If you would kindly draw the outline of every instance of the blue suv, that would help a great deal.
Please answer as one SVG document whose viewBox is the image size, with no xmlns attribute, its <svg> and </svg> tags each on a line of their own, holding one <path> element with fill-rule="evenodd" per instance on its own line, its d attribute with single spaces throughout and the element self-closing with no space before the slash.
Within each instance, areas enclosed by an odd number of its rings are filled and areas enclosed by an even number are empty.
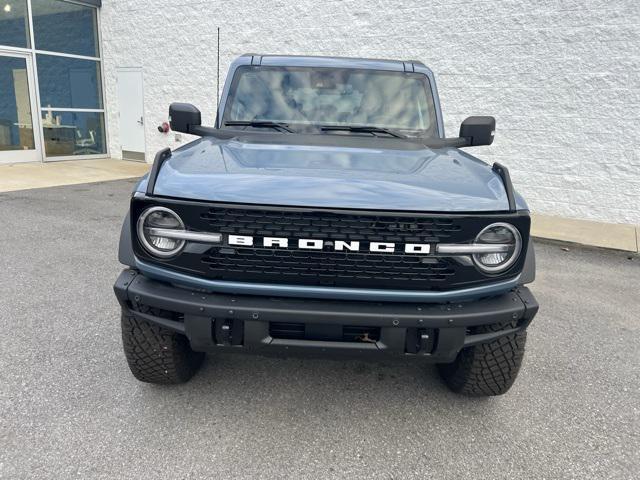
<svg viewBox="0 0 640 480">
<path fill-rule="evenodd" d="M 527 203 L 513 189 L 507 168 L 499 164 L 489 165 L 459 149 L 493 143 L 495 123 L 494 117 L 469 117 L 461 124 L 459 136 L 447 139 L 433 73 L 420 62 L 314 57 L 242 55 L 230 67 L 214 126 L 202 126 L 200 110 L 190 104 L 174 103 L 169 107 L 171 129 L 200 137 L 173 151 L 166 148 L 157 154 L 150 173 L 136 186 L 121 234 L 118 260 L 126 266 L 113 287 L 121 307 L 124 350 L 132 373 L 141 381 L 167 384 L 187 381 L 196 373 L 206 352 L 220 351 L 286 355 L 303 354 L 365 358 L 407 358 L 436 363 L 443 380 L 454 391 L 473 396 L 498 395 L 507 391 L 515 380 L 523 358 L 527 329 L 539 306 L 526 285 L 535 279 L 535 262 Z"/>
</svg>

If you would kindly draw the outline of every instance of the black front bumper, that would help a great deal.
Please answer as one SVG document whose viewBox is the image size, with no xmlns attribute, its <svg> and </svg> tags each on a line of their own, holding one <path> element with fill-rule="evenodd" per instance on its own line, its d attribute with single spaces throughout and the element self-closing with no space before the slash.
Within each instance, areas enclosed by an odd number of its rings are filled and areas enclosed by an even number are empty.
<svg viewBox="0 0 640 480">
<path fill-rule="evenodd" d="M 195 351 L 222 349 L 268 354 L 348 353 L 357 355 L 422 357 L 439 362 L 451 362 L 462 348 L 493 340 L 497 337 L 526 329 L 538 310 L 538 304 L 529 289 L 522 287 L 499 296 L 470 302 L 443 304 L 397 303 L 281 298 L 196 292 L 149 279 L 133 269 L 127 269 L 120 274 L 113 288 L 123 309 L 135 317 L 186 335 Z M 506 328 L 488 333 L 476 333 L 476 327 L 500 323 Z"/>
</svg>

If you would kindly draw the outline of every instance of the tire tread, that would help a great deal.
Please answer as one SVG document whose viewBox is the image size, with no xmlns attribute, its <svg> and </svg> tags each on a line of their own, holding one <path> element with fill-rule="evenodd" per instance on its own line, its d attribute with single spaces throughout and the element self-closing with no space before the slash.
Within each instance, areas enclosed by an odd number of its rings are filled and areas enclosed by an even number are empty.
<svg viewBox="0 0 640 480">
<path fill-rule="evenodd" d="M 185 336 L 164 328 L 139 319 L 124 311 L 121 316 L 122 336 L 125 355 L 132 374 L 140 381 L 158 384 L 172 384 L 183 383 L 189 380 L 199 368 L 203 360 L 204 354 L 199 352 L 194 352 L 190 347 L 188 340 Z"/>
<path fill-rule="evenodd" d="M 501 337 L 491 342 L 463 349 L 453 363 L 438 365 L 439 372 L 444 381 L 452 391 L 469 396 L 492 396 L 505 394 L 511 387 L 517 376 L 521 366 L 524 354 L 526 341 L 526 331 Z M 495 324 L 477 327 L 473 333 L 487 333 L 516 327 L 515 322 L 504 324 Z"/>
</svg>

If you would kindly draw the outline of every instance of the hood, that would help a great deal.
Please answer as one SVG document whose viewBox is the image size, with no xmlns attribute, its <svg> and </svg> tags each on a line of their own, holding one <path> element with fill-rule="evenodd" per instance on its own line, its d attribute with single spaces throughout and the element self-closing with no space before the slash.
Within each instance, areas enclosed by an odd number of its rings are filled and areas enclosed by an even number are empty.
<svg viewBox="0 0 640 480">
<path fill-rule="evenodd" d="M 271 134 L 246 135 L 225 140 L 209 137 L 204 137 L 174 151 L 161 168 L 154 190 L 155 195 L 186 199 L 233 203 L 354 209 L 444 212 L 508 211 L 508 199 L 500 177 L 485 163 L 455 148 L 432 149 L 407 140 L 351 135 L 299 135 Z M 526 209 L 526 203 L 517 195 L 517 209 Z M 146 178 L 138 186 L 139 192 L 146 189 Z"/>
</svg>

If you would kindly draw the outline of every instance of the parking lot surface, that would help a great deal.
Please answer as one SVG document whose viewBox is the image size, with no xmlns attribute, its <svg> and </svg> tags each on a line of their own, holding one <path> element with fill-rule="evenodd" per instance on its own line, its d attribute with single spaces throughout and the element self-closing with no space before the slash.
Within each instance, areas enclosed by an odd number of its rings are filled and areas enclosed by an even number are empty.
<svg viewBox="0 0 640 480">
<path fill-rule="evenodd" d="M 488 399 L 470 399 L 452 394 L 440 383 L 434 367 L 418 363 L 376 363 L 314 359 L 271 359 L 227 354 L 208 357 L 201 372 L 186 386 L 160 387 L 139 383 L 129 373 L 121 347 L 118 305 L 111 286 L 121 268 L 116 259 L 119 231 L 134 181 L 127 180 L 0 194 L 0 478 L 18 478 L 296 478 L 398 479 L 425 478 L 635 478 L 640 470 L 640 259 L 621 253 L 537 243 L 538 277 L 532 288 L 542 308 L 530 328 L 524 365 L 516 384 L 506 396 Z"/>
</svg>

